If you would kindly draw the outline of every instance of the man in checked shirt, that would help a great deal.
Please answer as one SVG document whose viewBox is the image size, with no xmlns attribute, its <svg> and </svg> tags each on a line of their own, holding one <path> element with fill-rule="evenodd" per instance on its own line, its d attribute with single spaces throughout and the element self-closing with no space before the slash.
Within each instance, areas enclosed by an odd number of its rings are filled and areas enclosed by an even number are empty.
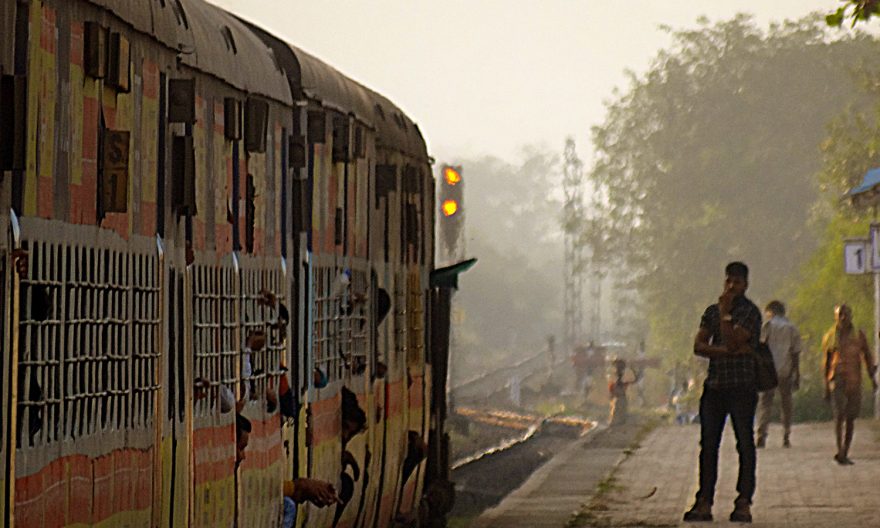
<svg viewBox="0 0 880 528">
<path fill-rule="evenodd" d="M 755 487 L 756 453 L 753 435 L 753 426 L 758 396 L 756 391 L 754 353 L 757 347 L 761 328 L 761 312 L 744 294 L 748 286 L 748 268 L 743 262 L 734 262 L 726 265 L 724 289 L 716 304 L 710 305 L 703 314 L 694 345 L 694 354 L 709 359 L 708 374 L 700 401 L 701 447 L 699 459 L 700 482 L 694 506 L 684 514 L 684 521 L 711 521 L 717 472 L 719 447 L 727 414 L 731 417 L 739 455 L 738 494 L 730 520 L 734 522 L 752 522 L 750 507 Z"/>
</svg>

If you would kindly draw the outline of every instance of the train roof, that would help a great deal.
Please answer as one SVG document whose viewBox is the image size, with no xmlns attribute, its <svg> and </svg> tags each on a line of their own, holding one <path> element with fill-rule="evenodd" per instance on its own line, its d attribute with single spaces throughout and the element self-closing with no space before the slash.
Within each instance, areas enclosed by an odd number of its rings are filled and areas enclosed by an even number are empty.
<svg viewBox="0 0 880 528">
<path fill-rule="evenodd" d="M 291 89 L 295 98 L 312 100 L 329 109 L 351 115 L 376 131 L 380 146 L 400 151 L 420 160 L 428 161 L 426 145 L 417 125 L 387 98 L 353 80 L 313 55 L 282 40 L 250 22 L 243 22 L 250 28 L 273 50 L 290 77 Z"/>
<path fill-rule="evenodd" d="M 378 142 L 379 146 L 399 150 L 422 161 L 428 162 L 427 148 L 419 127 L 391 101 L 377 92 L 370 91 L 373 100 Z"/>
<path fill-rule="evenodd" d="M 300 66 L 301 89 L 305 97 L 321 101 L 323 105 L 334 109 L 352 113 L 359 119 L 375 129 L 380 146 L 398 150 L 415 157 L 427 159 L 426 146 L 419 130 L 415 123 L 387 98 L 351 79 L 323 61 L 295 46 L 287 44 Z"/>
<path fill-rule="evenodd" d="M 272 52 L 263 42 L 238 19 L 225 11 L 202 0 L 167 0 L 163 2 L 133 2 L 129 0 L 89 0 L 94 4 L 101 6 L 114 13 L 140 31 L 148 34 L 173 49 L 177 49 L 179 60 L 188 66 L 216 77 L 243 91 L 263 96 L 290 105 L 294 102 L 288 82 Z"/>
</svg>

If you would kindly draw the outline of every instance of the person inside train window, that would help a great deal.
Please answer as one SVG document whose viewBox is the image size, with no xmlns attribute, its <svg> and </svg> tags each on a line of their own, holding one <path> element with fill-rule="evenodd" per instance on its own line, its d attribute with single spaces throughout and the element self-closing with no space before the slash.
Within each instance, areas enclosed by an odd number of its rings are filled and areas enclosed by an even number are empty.
<svg viewBox="0 0 880 528">
<path fill-rule="evenodd" d="M 307 478 L 297 478 L 292 480 L 288 480 L 283 483 L 283 496 L 284 503 L 282 528 L 292 528 L 295 524 L 297 509 L 297 504 L 308 502 L 322 508 L 334 504 L 338 504 L 340 500 L 333 485 L 325 481 Z"/>
<path fill-rule="evenodd" d="M 18 369 L 18 393 L 20 398 L 26 393 L 27 405 L 19 411 L 17 428 L 21 432 L 23 423 L 24 414 L 23 410 L 27 410 L 28 424 L 27 431 L 31 446 L 43 426 L 43 405 L 44 395 L 38 370 L 35 365 L 29 364 Z M 52 312 L 52 295 L 44 285 L 36 284 L 28 284 L 26 294 L 20 297 L 21 315 L 26 313 L 30 323 L 41 323 L 49 320 Z M 37 359 L 35 349 L 38 344 L 36 326 L 32 326 L 30 342 L 26 340 L 27 332 L 20 332 L 20 348 L 23 360 L 32 361 Z M 30 306 L 28 312 L 25 303 L 29 296 Z M 48 354 L 49 350 L 42 350 L 43 355 Z M 19 435 L 19 447 L 21 447 L 21 435 Z M 25 276 L 27 271 L 25 262 L 24 267 Z M 22 269 L 16 270 L 21 273 Z"/>
<path fill-rule="evenodd" d="M 265 347 L 266 341 L 266 336 L 265 331 L 261 328 L 249 329 L 245 343 L 244 352 L 242 356 L 242 368 L 241 375 L 243 391 L 237 405 L 237 412 L 240 412 L 246 402 L 255 396 L 254 377 L 255 373 L 252 366 L 252 354 L 260 351 Z"/>
<path fill-rule="evenodd" d="M 352 391 L 345 387 L 341 389 L 342 402 L 341 411 L 342 418 L 341 425 L 341 434 L 343 450 L 349 441 L 358 434 L 366 430 L 367 422 L 366 414 L 357 401 L 357 397 Z"/>
<path fill-rule="evenodd" d="M 252 426 L 250 420 L 240 414 L 236 413 L 236 449 L 235 468 L 237 469 L 246 457 L 245 451 L 249 442 L 249 436 L 252 431 Z"/>
<path fill-rule="evenodd" d="M 407 453 L 402 466 L 402 482 L 406 482 L 409 477 L 420 462 L 427 457 L 428 447 L 420 434 L 416 431 L 410 429 L 407 436 Z"/>
<path fill-rule="evenodd" d="M 268 326 L 274 331 L 277 342 L 284 342 L 286 338 L 286 329 L 290 319 L 289 311 L 285 304 L 274 294 L 266 288 L 262 288 L 259 293 L 256 301 L 258 305 L 265 307 L 273 311 L 273 317 Z"/>
<path fill-rule="evenodd" d="M 267 382 L 266 395 L 267 413 L 272 414 L 280 407 L 281 415 L 282 419 L 295 417 L 295 402 L 293 397 L 293 393 L 290 389 L 287 373 L 288 369 L 282 364 L 279 368 L 279 374 L 268 377 Z M 277 392 L 275 388 L 276 378 L 278 387 Z"/>
</svg>

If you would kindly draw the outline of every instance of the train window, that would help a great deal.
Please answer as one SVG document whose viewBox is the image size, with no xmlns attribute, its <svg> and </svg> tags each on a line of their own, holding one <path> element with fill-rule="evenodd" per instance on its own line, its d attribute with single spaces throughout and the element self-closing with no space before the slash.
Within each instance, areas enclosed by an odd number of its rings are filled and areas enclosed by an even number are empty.
<svg viewBox="0 0 880 528">
<path fill-rule="evenodd" d="M 366 143 L 364 127 L 360 126 L 355 126 L 354 143 L 354 156 L 360 159 L 366 157 Z"/>
<path fill-rule="evenodd" d="M 333 290 L 341 290 L 343 281 L 341 275 L 334 272 L 333 268 L 320 267 L 315 270 L 315 278 L 313 286 L 314 311 L 313 332 L 313 354 L 316 367 L 327 380 L 335 380 L 341 375 L 339 358 L 340 352 L 335 337 L 338 331 L 338 297 Z"/>
<path fill-rule="evenodd" d="M 23 281 L 19 323 L 20 347 L 18 380 L 20 395 L 17 445 L 21 447 L 44 445 L 101 431 L 148 427 L 153 418 L 155 394 L 159 386 L 157 378 L 159 310 L 158 256 L 145 249 L 141 252 L 69 245 L 62 232 L 54 241 L 26 242 L 29 252 L 29 277 Z"/>
<path fill-rule="evenodd" d="M 335 245 L 342 245 L 344 241 L 343 208 L 336 208 L 334 218 L 334 241 Z"/>
<path fill-rule="evenodd" d="M 368 338 L 371 330 L 368 325 L 369 295 L 369 285 L 366 272 L 353 269 L 349 290 L 345 299 L 343 312 L 346 316 L 346 338 L 345 354 L 347 365 L 352 375 L 360 375 L 365 372 L 368 359 Z"/>
<path fill-rule="evenodd" d="M 206 416 L 218 410 L 227 412 L 232 409 L 224 409 L 220 392 L 222 386 L 232 391 L 237 381 L 235 373 L 235 359 L 238 355 L 235 331 L 238 323 L 236 312 L 235 271 L 230 267 L 209 266 L 195 265 L 193 269 L 193 322 L 194 378 L 198 383 L 194 408 L 195 416 Z"/>
<path fill-rule="evenodd" d="M 104 78 L 106 73 L 108 29 L 95 22 L 87 21 L 84 25 L 84 46 L 83 50 L 84 54 L 83 58 L 85 71 L 88 76 L 95 78 Z"/>
<path fill-rule="evenodd" d="M 178 123 L 195 124 L 195 79 L 170 79 L 168 82 L 168 121 L 172 123 Z"/>
<path fill-rule="evenodd" d="M 369 285 L 365 271 L 356 270 L 322 267 L 315 269 L 315 279 L 313 289 L 313 311 L 314 315 L 312 340 L 315 366 L 320 372 L 315 374 L 326 375 L 329 381 L 341 379 L 347 376 L 360 376 L 366 371 L 368 360 L 368 341 L 371 330 L 368 324 Z"/>
<path fill-rule="evenodd" d="M 242 136 L 242 105 L 240 100 L 233 98 L 224 98 L 224 134 L 227 140 L 240 140 Z"/>
<path fill-rule="evenodd" d="M 336 163 L 345 163 L 350 161 L 350 129 L 349 118 L 346 116 L 335 116 L 333 120 L 332 141 L 332 160 Z"/>
<path fill-rule="evenodd" d="M 130 45 L 128 39 L 119 33 L 113 32 L 110 37 L 109 49 L 108 53 L 106 79 L 108 84 L 117 88 L 119 92 L 128 93 L 130 90 Z"/>
<path fill-rule="evenodd" d="M 23 170 L 26 156 L 25 112 L 21 110 L 27 106 L 24 102 L 27 92 L 27 80 L 25 76 L 1 75 L 0 80 L 0 170 Z"/>
<path fill-rule="evenodd" d="M 289 136 L 288 143 L 288 166 L 292 169 L 301 169 L 306 167 L 307 157 L 306 152 L 305 137 L 300 134 L 293 134 Z M 296 179 L 298 172 L 294 176 Z"/>
<path fill-rule="evenodd" d="M 405 207 L 405 216 L 404 220 L 405 232 L 405 239 L 407 254 L 407 260 L 410 262 L 416 262 L 418 256 L 420 239 L 419 235 L 420 231 L 419 227 L 419 212 L 416 204 L 412 203 L 407 203 Z"/>
<path fill-rule="evenodd" d="M 256 191 L 253 175 L 247 173 L 246 178 L 245 214 L 245 251 L 248 253 L 253 253 L 254 247 L 255 221 L 256 217 L 255 203 Z"/>
<path fill-rule="evenodd" d="M 195 156 L 192 136 L 174 136 L 172 143 L 172 203 L 181 214 L 196 215 Z"/>
<path fill-rule="evenodd" d="M 289 315 L 285 301 L 283 272 L 279 269 L 260 266 L 255 258 L 254 261 L 244 260 L 241 276 L 241 303 L 243 315 L 242 328 L 242 335 L 244 339 L 245 355 L 242 356 L 243 366 L 242 382 L 247 385 L 247 392 L 253 400 L 264 402 L 266 392 L 282 372 L 281 367 L 286 354 L 286 337 Z M 252 335 L 261 336 L 263 339 L 247 338 Z"/>
<path fill-rule="evenodd" d="M 380 198 L 387 197 L 390 192 L 396 191 L 397 167 L 396 165 L 378 164 L 376 167 L 376 185 L 375 189 L 376 195 L 376 201 L 377 205 Z"/>
<path fill-rule="evenodd" d="M 318 110 L 310 110 L 307 114 L 307 139 L 310 144 L 323 144 L 326 140 L 326 116 L 325 112 Z"/>
<path fill-rule="evenodd" d="M 268 102 L 264 100 L 250 97 L 246 101 L 245 124 L 245 149 L 249 152 L 256 152 L 260 153 L 265 152 L 267 140 L 268 122 Z"/>
<path fill-rule="evenodd" d="M 221 29 L 221 33 L 224 39 L 227 49 L 234 54 L 237 54 L 237 48 L 231 29 L 227 26 L 223 26 Z"/>
</svg>

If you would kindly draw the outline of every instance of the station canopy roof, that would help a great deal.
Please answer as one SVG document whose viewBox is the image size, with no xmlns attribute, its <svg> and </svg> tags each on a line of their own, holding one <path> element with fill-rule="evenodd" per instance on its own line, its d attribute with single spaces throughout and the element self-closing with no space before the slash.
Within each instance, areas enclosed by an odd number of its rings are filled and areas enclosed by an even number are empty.
<svg viewBox="0 0 880 528">
<path fill-rule="evenodd" d="M 858 207 L 875 206 L 880 205 L 880 168 L 875 168 L 867 171 L 863 178 L 862 182 L 848 191 L 844 197 L 851 199 L 854 205 Z"/>
</svg>

